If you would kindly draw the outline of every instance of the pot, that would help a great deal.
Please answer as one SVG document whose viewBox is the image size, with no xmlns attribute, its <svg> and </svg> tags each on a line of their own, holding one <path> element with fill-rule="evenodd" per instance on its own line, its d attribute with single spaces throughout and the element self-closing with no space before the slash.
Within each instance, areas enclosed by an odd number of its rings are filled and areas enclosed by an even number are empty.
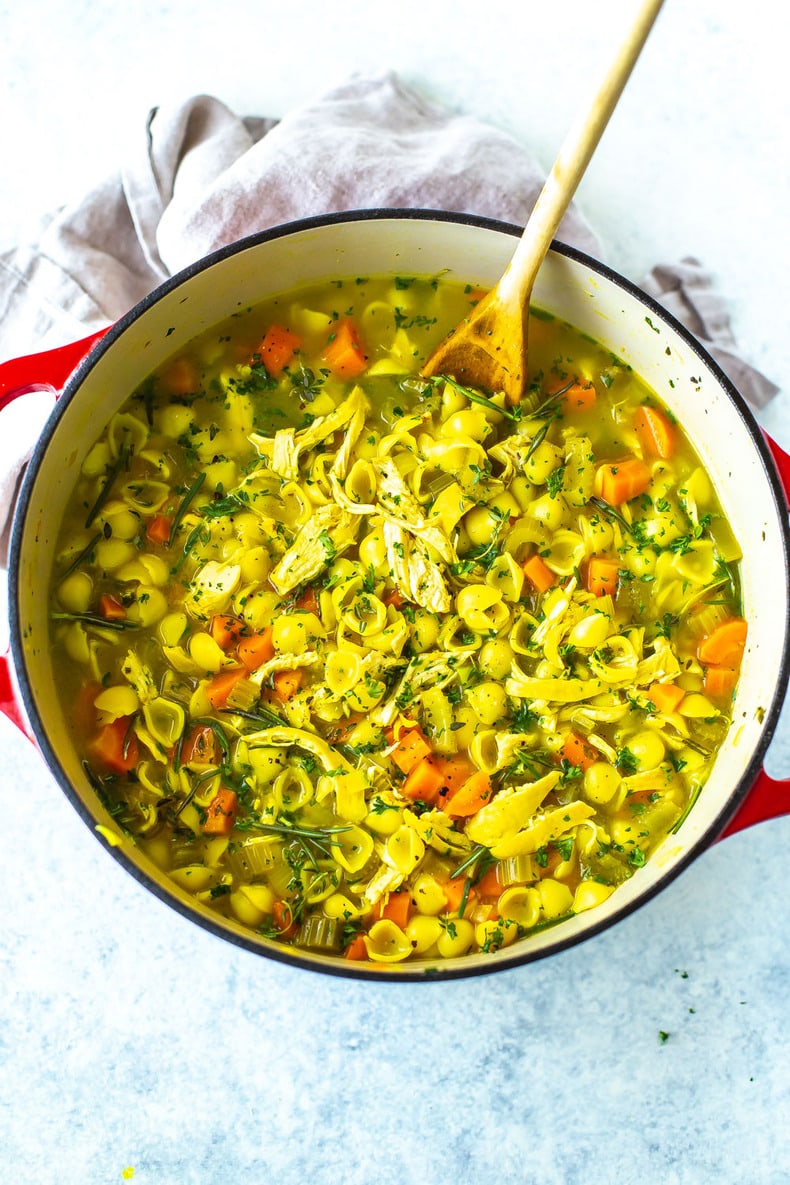
<svg viewBox="0 0 790 1185">
<path fill-rule="evenodd" d="M 573 249 L 555 243 L 541 269 L 533 295 L 533 303 L 570 322 L 631 365 L 682 422 L 713 480 L 724 510 L 744 550 L 742 581 L 749 637 L 730 730 L 702 794 L 676 834 L 670 836 L 637 873 L 600 906 L 494 953 L 454 960 L 373 967 L 279 945 L 202 908 L 126 841 L 107 845 L 116 860 L 162 900 L 211 931 L 254 952 L 307 968 L 364 978 L 409 980 L 458 977 L 527 963 L 574 944 L 610 926 L 665 887 L 719 836 L 790 810 L 789 783 L 770 780 L 761 766 L 787 689 L 790 580 L 787 492 L 790 488 L 790 458 L 760 430 L 741 396 L 691 335 L 651 299 L 614 272 Z M 238 242 L 207 257 L 165 283 L 108 330 L 67 347 L 0 366 L 0 408 L 26 390 L 63 390 L 26 471 L 14 520 L 10 559 L 11 654 L 0 661 L 0 709 L 30 736 L 73 805 L 104 844 L 114 826 L 86 778 L 54 689 L 46 597 L 61 512 L 99 427 L 161 361 L 236 308 L 258 302 L 284 289 L 336 276 L 383 273 L 452 273 L 481 285 L 494 284 L 510 259 L 520 228 L 483 219 L 424 211 L 367 211 L 296 222 Z"/>
</svg>

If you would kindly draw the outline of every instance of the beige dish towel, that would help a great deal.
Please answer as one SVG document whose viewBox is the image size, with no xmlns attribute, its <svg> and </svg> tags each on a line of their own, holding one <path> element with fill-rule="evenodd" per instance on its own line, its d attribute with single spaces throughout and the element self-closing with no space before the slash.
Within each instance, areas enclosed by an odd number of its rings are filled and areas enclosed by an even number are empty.
<svg viewBox="0 0 790 1185">
<path fill-rule="evenodd" d="M 0 255 L 0 361 L 66 343 L 113 322 L 166 278 L 215 249 L 249 234 L 295 219 L 351 209 L 419 207 L 488 216 L 524 225 L 545 178 L 527 151 L 510 136 L 470 115 L 455 113 L 426 100 L 388 72 L 380 77 L 355 79 L 279 120 L 238 117 L 214 97 L 199 95 L 179 105 L 154 109 L 148 116 L 143 135 L 130 148 L 120 170 L 70 205 L 46 218 L 36 240 Z M 700 265 L 690 258 L 677 267 L 657 266 L 644 285 L 702 340 L 753 406 L 763 406 L 778 389 L 737 355 L 725 303 Z M 17 481 L 44 420 L 41 405 L 21 417 L 0 463 L 0 564 L 3 560 Z M 556 237 L 600 259 L 601 244 L 578 210 L 571 206 Z"/>
</svg>

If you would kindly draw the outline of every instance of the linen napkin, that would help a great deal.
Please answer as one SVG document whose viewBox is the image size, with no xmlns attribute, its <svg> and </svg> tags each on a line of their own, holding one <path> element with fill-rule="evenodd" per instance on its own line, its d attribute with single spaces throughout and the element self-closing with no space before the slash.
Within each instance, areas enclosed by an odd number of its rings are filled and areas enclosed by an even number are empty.
<svg viewBox="0 0 790 1185">
<path fill-rule="evenodd" d="M 166 278 L 211 251 L 252 233 L 302 217 L 362 208 L 426 208 L 482 215 L 524 225 L 545 179 L 527 150 L 508 134 L 468 114 L 458 113 L 427 100 L 389 71 L 375 78 L 356 78 L 278 120 L 260 117 L 242 118 L 213 96 L 201 95 L 150 111 L 138 140 L 128 146 L 118 169 L 75 202 L 50 214 L 30 241 L 0 254 L 0 361 L 66 343 L 113 322 Z M 705 343 L 756 407 L 764 404 L 777 389 L 737 354 L 724 301 L 714 290 L 710 275 L 690 259 L 677 267 L 661 266 L 648 278 L 653 290 Z M 49 409 L 38 406 L 17 417 L 14 435 L 3 433 L 4 453 L 0 452 L 0 564 L 5 563 L 8 530 L 18 480 Z M 574 204 L 559 227 L 557 238 L 601 259 L 603 245 Z"/>
</svg>

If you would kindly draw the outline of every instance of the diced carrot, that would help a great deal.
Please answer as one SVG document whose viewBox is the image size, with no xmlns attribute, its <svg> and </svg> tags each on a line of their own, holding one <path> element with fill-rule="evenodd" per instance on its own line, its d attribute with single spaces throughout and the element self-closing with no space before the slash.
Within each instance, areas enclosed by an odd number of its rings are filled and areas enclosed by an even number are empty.
<svg viewBox="0 0 790 1185">
<path fill-rule="evenodd" d="M 200 384 L 197 366 L 193 360 L 184 356 L 181 356 L 173 360 L 166 368 L 162 376 L 162 380 L 168 393 L 178 396 L 187 396 L 198 391 Z"/>
<path fill-rule="evenodd" d="M 211 618 L 210 629 L 211 636 L 223 651 L 231 650 L 239 640 L 241 632 L 244 628 L 244 622 L 234 616 L 223 614 L 216 614 Z"/>
<path fill-rule="evenodd" d="M 597 397 L 595 388 L 592 383 L 577 381 L 561 396 L 558 402 L 565 412 L 572 414 L 577 412 L 581 413 L 591 411 L 595 406 Z"/>
<path fill-rule="evenodd" d="M 362 713 L 351 713 L 347 719 L 335 723 L 328 730 L 326 737 L 329 744 L 334 745 L 347 743 L 349 741 L 351 734 L 359 722 L 364 718 Z"/>
<path fill-rule="evenodd" d="M 315 589 L 312 585 L 308 585 L 298 596 L 295 603 L 297 608 L 300 610 L 313 613 L 320 617 L 320 607 L 318 597 Z"/>
<path fill-rule="evenodd" d="M 392 606 L 396 609 L 400 609 L 405 602 L 401 592 L 397 587 L 384 595 L 383 602 L 386 606 Z"/>
<path fill-rule="evenodd" d="M 366 944 L 362 933 L 357 933 L 349 943 L 344 952 L 344 958 L 355 961 L 365 961 L 368 957 Z"/>
<path fill-rule="evenodd" d="M 181 746 L 180 758 L 181 764 L 187 766 L 191 765 L 212 766 L 217 764 L 219 756 L 217 739 L 213 729 L 207 725 L 195 725 L 187 735 Z"/>
<path fill-rule="evenodd" d="M 663 683 L 655 682 L 648 687 L 647 696 L 659 712 L 666 714 L 675 712 L 685 695 L 685 691 L 673 683 Z"/>
<path fill-rule="evenodd" d="M 455 756 L 446 758 L 436 758 L 441 770 L 443 778 L 443 796 L 448 798 L 457 792 L 464 783 L 475 771 L 475 767 L 470 760 L 462 756 Z"/>
<path fill-rule="evenodd" d="M 118 718 L 105 725 L 87 746 L 91 754 L 105 769 L 117 774 L 127 773 L 136 766 L 138 758 L 138 744 L 136 736 L 129 730 L 133 717 L 127 716 Z"/>
<path fill-rule="evenodd" d="M 612 506 L 618 506 L 644 493 L 650 483 L 651 475 L 649 468 L 641 458 L 631 455 L 617 461 L 603 464 L 599 467 L 596 477 L 601 497 Z"/>
<path fill-rule="evenodd" d="M 208 805 L 205 818 L 201 825 L 201 831 L 208 835 L 229 835 L 233 828 L 238 810 L 238 796 L 234 790 L 221 786 Z"/>
<path fill-rule="evenodd" d="M 503 887 L 499 880 L 498 873 L 498 862 L 489 867 L 476 883 L 474 887 L 476 892 L 480 898 L 498 898 L 502 892 Z"/>
<path fill-rule="evenodd" d="M 100 599 L 100 614 L 107 620 L 124 620 L 127 615 L 126 610 L 121 601 L 117 598 L 109 594 L 103 594 Z"/>
<path fill-rule="evenodd" d="M 362 373 L 367 367 L 369 359 L 362 346 L 356 326 L 350 318 L 344 318 L 338 325 L 324 352 L 324 358 L 329 368 L 336 377 L 352 379 Z"/>
<path fill-rule="evenodd" d="M 259 353 L 267 372 L 276 379 L 292 360 L 301 343 L 301 339 L 291 331 L 282 325 L 272 324 L 267 330 L 260 344 Z"/>
<path fill-rule="evenodd" d="M 484 771 L 478 770 L 469 777 L 462 785 L 442 806 L 445 813 L 454 818 L 465 818 L 474 814 L 489 802 L 493 793 L 493 787 L 489 775 Z"/>
<path fill-rule="evenodd" d="M 286 901 L 282 900 L 276 900 L 272 908 L 272 921 L 273 927 L 278 933 L 279 937 L 286 938 L 292 937 L 297 932 L 297 924 L 294 918 L 292 906 Z"/>
<path fill-rule="evenodd" d="M 158 513 L 151 516 L 148 520 L 146 528 L 146 537 L 147 541 L 153 544 L 164 545 L 168 545 L 172 526 L 172 517 L 163 513 Z"/>
<path fill-rule="evenodd" d="M 566 737 L 560 752 L 570 765 L 585 770 L 601 758 L 599 752 L 588 744 L 576 733 L 571 730 Z"/>
<path fill-rule="evenodd" d="M 460 875 L 441 882 L 442 889 L 447 899 L 447 903 L 442 912 L 457 916 L 466 892 L 466 908 L 477 895 L 474 887 L 467 889 L 468 877 Z"/>
<path fill-rule="evenodd" d="M 273 679 L 274 691 L 277 698 L 283 703 L 290 701 L 299 691 L 304 681 L 305 674 L 303 667 L 275 672 Z"/>
<path fill-rule="evenodd" d="M 539 593 L 544 593 L 556 583 L 556 576 L 546 564 L 540 555 L 535 553 L 522 564 L 522 569 L 526 577 Z"/>
<path fill-rule="evenodd" d="M 739 666 L 744 651 L 748 629 L 746 621 L 739 617 L 731 617 L 722 622 L 700 641 L 697 651 L 697 656 L 702 663 L 723 666 L 735 667 Z"/>
<path fill-rule="evenodd" d="M 487 293 L 487 290 L 483 288 L 478 287 L 476 288 L 472 288 L 466 293 L 468 301 L 473 305 L 479 303 Z"/>
<path fill-rule="evenodd" d="M 226 707 L 229 695 L 238 682 L 247 675 L 246 669 L 236 667 L 221 671 L 210 680 L 206 689 L 207 698 L 214 709 L 218 710 Z"/>
<path fill-rule="evenodd" d="M 239 639 L 237 647 L 237 654 L 240 661 L 248 671 L 256 670 L 266 662 L 273 658 L 275 653 L 273 642 L 273 627 L 266 627 L 263 631 L 244 636 Z"/>
<path fill-rule="evenodd" d="M 408 775 L 414 767 L 422 758 L 427 757 L 431 754 L 431 748 L 420 727 L 416 727 L 402 731 L 395 746 L 389 756 L 402 773 Z"/>
<path fill-rule="evenodd" d="M 675 430 L 667 414 L 645 403 L 637 409 L 633 420 L 635 430 L 644 454 L 665 459 L 673 455 L 675 448 Z"/>
<path fill-rule="evenodd" d="M 390 893 L 386 900 L 382 899 L 374 909 L 374 918 L 379 919 L 389 919 L 402 930 L 405 930 L 412 908 L 412 898 L 410 892 L 405 890 Z"/>
<path fill-rule="evenodd" d="M 712 698 L 719 698 L 730 697 L 737 684 L 739 672 L 737 668 L 722 666 L 710 665 L 705 668 L 704 681 L 703 685 L 705 693 Z"/>
<path fill-rule="evenodd" d="M 586 589 L 595 596 L 611 595 L 616 596 L 618 590 L 620 565 L 618 560 L 606 557 L 593 555 L 588 560 L 586 572 Z"/>
<path fill-rule="evenodd" d="M 72 719 L 79 733 L 83 735 L 93 731 L 97 722 L 97 710 L 95 706 L 95 700 L 102 690 L 102 685 L 94 680 L 82 686 L 71 703 L 71 713 Z"/>
<path fill-rule="evenodd" d="M 423 801 L 432 806 L 436 801 L 444 782 L 444 776 L 440 765 L 433 757 L 424 757 L 412 768 L 400 790 L 405 796 L 413 801 Z"/>
</svg>

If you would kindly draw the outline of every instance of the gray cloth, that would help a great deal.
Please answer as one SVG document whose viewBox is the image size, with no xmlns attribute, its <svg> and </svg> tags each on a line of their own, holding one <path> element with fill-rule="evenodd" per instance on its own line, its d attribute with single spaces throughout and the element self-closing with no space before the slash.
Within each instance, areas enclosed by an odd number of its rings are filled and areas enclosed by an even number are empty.
<svg viewBox="0 0 790 1185">
<path fill-rule="evenodd" d="M 254 232 L 299 218 L 352 209 L 418 207 L 489 216 L 522 225 L 527 219 L 545 178 L 539 167 L 511 136 L 469 115 L 458 114 L 427 101 L 389 73 L 374 79 L 353 79 L 318 101 L 292 111 L 281 120 L 238 117 L 214 97 L 200 96 L 150 112 L 139 141 L 128 148 L 120 169 L 72 205 L 60 209 L 44 222 L 36 241 L 0 254 L 0 361 L 73 341 L 116 320 L 163 280 L 213 250 Z M 746 398 L 760 407 L 777 389 L 736 354 L 725 305 L 705 271 L 688 261 L 678 268 L 657 268 L 649 279 L 653 292 L 715 352 Z M 0 561 L 18 477 L 41 426 L 40 407 L 18 426 L 10 455 L 0 455 Z M 574 205 L 560 224 L 557 238 L 601 258 L 598 239 Z"/>
</svg>

